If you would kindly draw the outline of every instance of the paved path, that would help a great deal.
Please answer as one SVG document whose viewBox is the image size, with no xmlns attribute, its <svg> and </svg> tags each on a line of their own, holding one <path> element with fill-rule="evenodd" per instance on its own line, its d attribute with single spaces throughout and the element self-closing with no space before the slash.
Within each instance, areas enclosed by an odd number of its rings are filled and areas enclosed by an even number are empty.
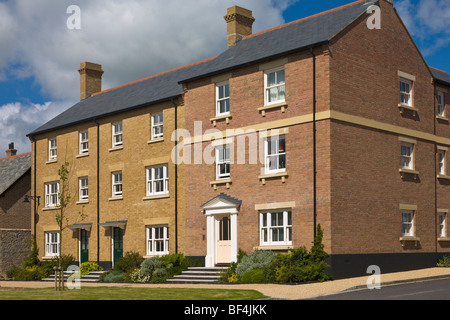
<svg viewBox="0 0 450 320">
<path fill-rule="evenodd" d="M 221 289 L 252 289 L 258 291 L 267 296 L 272 298 L 287 299 L 303 299 L 340 292 L 344 290 L 348 290 L 366 286 L 369 275 L 367 276 L 317 283 L 293 285 L 267 284 L 164 284 L 147 284 L 113 283 L 82 283 L 81 286 L 107 286 L 163 288 L 198 288 Z M 381 274 L 381 286 L 397 283 L 416 281 L 438 278 L 450 278 L 450 268 L 429 268 L 419 270 L 385 274 Z M 0 289 L 5 288 L 38 288 L 53 287 L 55 283 L 34 281 L 29 282 L 21 281 L 0 281 Z"/>
</svg>

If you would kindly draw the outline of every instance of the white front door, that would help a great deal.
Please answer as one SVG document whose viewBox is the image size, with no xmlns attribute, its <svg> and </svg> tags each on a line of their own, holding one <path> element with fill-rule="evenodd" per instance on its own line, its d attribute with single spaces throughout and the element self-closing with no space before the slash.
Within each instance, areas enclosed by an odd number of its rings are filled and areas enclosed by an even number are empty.
<svg viewBox="0 0 450 320">
<path fill-rule="evenodd" d="M 231 263 L 231 220 L 229 215 L 226 216 L 218 216 L 216 220 L 216 230 L 217 242 L 216 246 L 217 250 L 216 251 L 217 256 L 216 263 Z"/>
</svg>

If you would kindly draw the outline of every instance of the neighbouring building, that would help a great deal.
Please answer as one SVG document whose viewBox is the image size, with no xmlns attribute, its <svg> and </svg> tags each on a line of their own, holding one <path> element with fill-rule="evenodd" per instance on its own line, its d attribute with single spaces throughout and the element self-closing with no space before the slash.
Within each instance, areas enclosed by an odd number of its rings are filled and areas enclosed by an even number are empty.
<svg viewBox="0 0 450 320">
<path fill-rule="evenodd" d="M 14 147 L 14 143 L 11 143 L 6 151 L 6 157 L 0 159 L 0 274 L 4 274 L 14 266 L 21 266 L 24 256 L 29 252 L 31 235 L 31 229 L 30 202 L 25 200 L 30 195 L 31 183 L 31 153 L 21 154 L 17 155 L 17 151 Z"/>
<path fill-rule="evenodd" d="M 252 33 L 252 11 L 234 6 L 226 14 L 228 50 L 215 57 L 101 92 L 102 67 L 92 63 L 81 63 L 81 101 L 30 134 L 33 153 L 33 187 L 43 200 L 33 224 L 44 259 L 58 254 L 57 245 L 63 236 L 63 253 L 71 253 L 81 261 L 96 261 L 108 267 L 126 251 L 137 251 L 146 256 L 179 252 L 212 266 L 236 261 L 239 248 L 248 253 L 256 249 L 285 252 L 294 247 L 311 246 L 318 224 L 324 229 L 324 243 L 335 278 L 365 274 L 369 265 L 378 265 L 383 273 L 434 266 L 438 258 L 450 252 L 450 240 L 447 225 L 450 202 L 450 174 L 448 170 L 450 77 L 446 72 L 430 68 L 400 18 L 391 1 L 360 1 L 257 33 Z M 66 160 L 73 176 L 69 186 L 75 202 L 69 208 L 71 216 L 68 232 L 59 235 L 52 212 L 58 208 L 57 196 L 61 185 L 56 172 Z M 379 30 L 367 24 L 374 16 L 370 6 L 377 6 L 381 23 Z M 87 214 L 86 220 L 77 221 L 78 211 Z"/>
</svg>

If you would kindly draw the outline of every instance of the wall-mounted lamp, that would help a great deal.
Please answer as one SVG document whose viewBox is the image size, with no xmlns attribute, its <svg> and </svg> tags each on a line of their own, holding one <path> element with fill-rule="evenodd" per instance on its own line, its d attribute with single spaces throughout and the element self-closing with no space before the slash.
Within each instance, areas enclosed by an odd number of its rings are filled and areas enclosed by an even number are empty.
<svg viewBox="0 0 450 320">
<path fill-rule="evenodd" d="M 29 203 L 31 198 L 32 200 L 36 201 L 37 200 L 38 207 L 40 204 L 40 196 L 31 196 L 25 195 L 24 201 L 22 202 L 27 203 Z"/>
</svg>

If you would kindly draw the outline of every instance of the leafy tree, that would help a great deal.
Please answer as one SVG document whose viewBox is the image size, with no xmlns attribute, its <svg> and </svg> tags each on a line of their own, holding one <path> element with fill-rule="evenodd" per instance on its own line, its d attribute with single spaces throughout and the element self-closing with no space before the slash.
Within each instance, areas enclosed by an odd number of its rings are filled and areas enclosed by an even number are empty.
<svg viewBox="0 0 450 320">
<path fill-rule="evenodd" d="M 55 219 L 59 229 L 60 239 L 59 246 L 58 269 L 60 273 L 60 280 L 58 283 L 58 287 L 54 286 L 56 290 L 64 290 L 64 286 L 62 282 L 62 256 L 63 258 L 62 249 L 62 235 L 64 230 L 66 229 L 69 222 L 69 219 L 67 215 L 67 209 L 72 199 L 69 189 L 70 178 L 69 163 L 66 161 L 61 167 L 58 171 L 58 175 L 60 179 L 60 192 L 58 196 L 59 201 L 58 205 L 58 209 L 55 214 Z M 84 212 L 78 212 L 79 215 L 82 221 L 86 216 L 82 213 Z"/>
</svg>

